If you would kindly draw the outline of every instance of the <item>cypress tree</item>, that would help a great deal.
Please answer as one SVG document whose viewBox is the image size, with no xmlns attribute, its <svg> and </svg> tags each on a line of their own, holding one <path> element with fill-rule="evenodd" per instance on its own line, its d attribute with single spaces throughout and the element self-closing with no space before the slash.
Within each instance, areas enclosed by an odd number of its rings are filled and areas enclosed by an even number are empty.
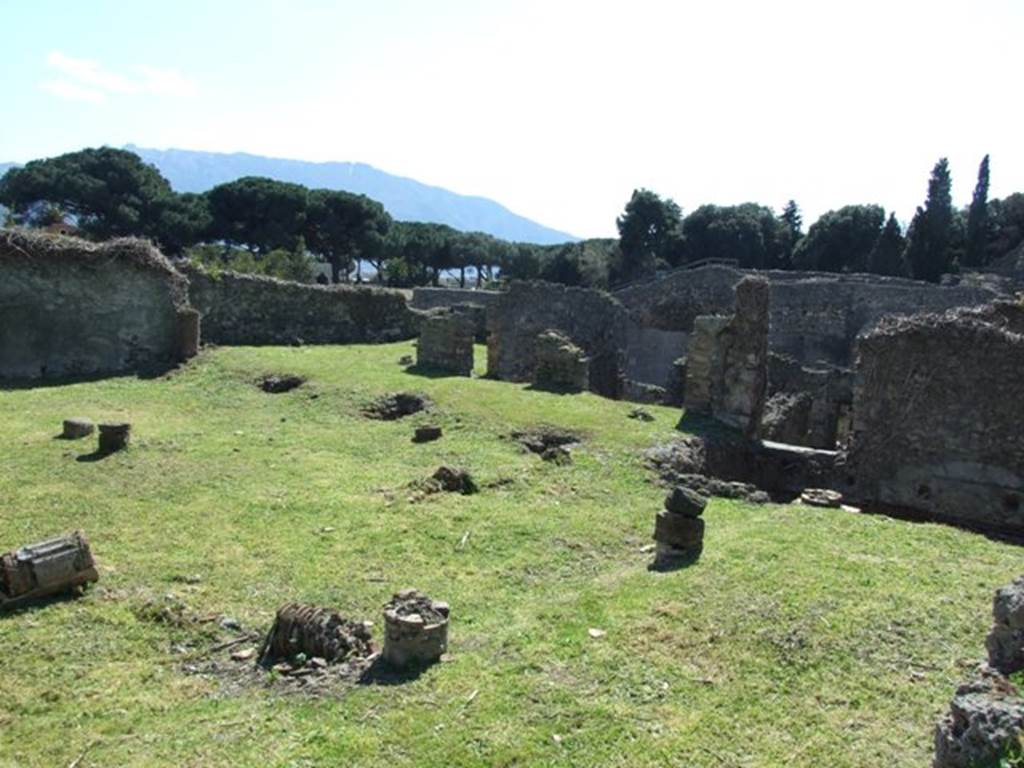
<svg viewBox="0 0 1024 768">
<path fill-rule="evenodd" d="M 923 208 L 919 207 L 910 226 L 905 256 L 914 278 L 938 282 L 942 274 L 948 271 L 951 265 L 950 243 L 953 217 L 951 190 L 951 179 L 947 158 L 941 158 L 934 167 L 929 181 L 927 198 Z"/>
<path fill-rule="evenodd" d="M 894 214 L 890 215 L 873 247 L 868 259 L 868 271 L 876 274 L 892 276 L 906 276 L 908 271 L 903 256 L 906 243 Z"/>
<path fill-rule="evenodd" d="M 988 230 L 989 155 L 985 155 L 979 167 L 978 176 L 967 218 L 967 236 L 965 262 L 967 266 L 979 267 L 984 265 Z"/>
</svg>

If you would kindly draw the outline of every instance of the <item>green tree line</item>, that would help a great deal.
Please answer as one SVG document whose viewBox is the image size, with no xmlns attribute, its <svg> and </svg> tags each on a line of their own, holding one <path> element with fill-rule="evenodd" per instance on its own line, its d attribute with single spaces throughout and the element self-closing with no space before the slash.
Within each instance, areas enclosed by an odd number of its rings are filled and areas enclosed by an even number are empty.
<svg viewBox="0 0 1024 768">
<path fill-rule="evenodd" d="M 875 273 L 937 281 L 944 272 L 985 267 L 1024 242 L 1024 193 L 989 201 L 989 157 L 983 159 L 970 206 L 953 208 L 949 164 L 943 157 L 932 170 L 925 198 L 905 232 L 895 217 L 877 205 L 850 205 L 825 213 L 804 232 L 799 206 L 791 199 L 779 213 L 754 202 L 730 206 L 702 205 L 685 216 L 676 202 L 645 189 L 635 190 L 617 220 L 619 239 L 594 239 L 552 246 L 508 242 L 483 233 L 459 231 L 442 224 L 394 221 L 376 200 L 342 191 L 312 188 L 265 178 L 248 177 L 222 184 L 202 194 L 177 194 L 158 170 L 129 151 L 99 147 L 32 162 L 0 178 L 0 203 L 10 209 L 13 222 L 31 227 L 66 221 L 87 237 L 140 236 L 150 238 L 172 257 L 186 257 L 207 266 L 311 282 L 316 260 L 330 266 L 331 281 L 363 280 L 363 265 L 371 265 L 374 281 L 395 286 L 437 284 L 445 273 L 480 286 L 498 276 L 607 288 L 700 260 L 727 258 L 746 268 Z"/>
</svg>

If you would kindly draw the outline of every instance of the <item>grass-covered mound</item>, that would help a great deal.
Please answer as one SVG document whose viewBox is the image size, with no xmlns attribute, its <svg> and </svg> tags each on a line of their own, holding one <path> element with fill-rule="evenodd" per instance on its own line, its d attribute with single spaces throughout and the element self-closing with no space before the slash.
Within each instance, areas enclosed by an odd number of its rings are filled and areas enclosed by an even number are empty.
<svg viewBox="0 0 1024 768">
<path fill-rule="evenodd" d="M 695 565 L 670 573 L 648 572 L 650 534 L 664 495 L 642 463 L 641 450 L 676 433 L 678 411 L 650 406 L 653 423 L 626 417 L 634 406 L 589 395 L 563 396 L 496 381 L 416 376 L 397 364 L 413 347 L 406 343 L 383 346 L 218 349 L 163 380 L 122 379 L 0 393 L 0 551 L 81 526 L 90 537 L 102 579 L 82 600 L 54 602 L 0 618 L 0 766 L 472 765 L 902 766 L 928 764 L 934 722 L 968 669 L 983 657 L 993 590 L 1020 572 L 1021 550 L 955 529 L 804 507 L 710 502 L 704 553 Z M 345 685 L 317 698 L 185 672 L 190 655 L 236 636 L 209 617 L 230 616 L 246 629 L 266 630 L 279 606 L 294 600 L 335 607 L 347 616 L 372 619 L 380 641 L 380 608 L 396 589 L 412 585 L 451 604 L 450 659 L 401 684 Z M 92 443 L 55 440 L 62 417 L 78 414 L 133 422 L 133 444 L 127 451 L 91 461 Z M 570 462 L 544 461 L 510 436 L 540 425 L 562 428 L 583 437 Z M 429 410 L 390 421 L 367 419 L 363 409 L 383 394 L 421 392 L 433 403 Z M 472 494 L 414 492 L 441 464 L 468 469 L 480 490 Z M 306 379 L 292 391 L 267 395 L 257 383 L 276 372 Z M 415 425 L 442 425 L 441 441 L 412 443 Z"/>
</svg>

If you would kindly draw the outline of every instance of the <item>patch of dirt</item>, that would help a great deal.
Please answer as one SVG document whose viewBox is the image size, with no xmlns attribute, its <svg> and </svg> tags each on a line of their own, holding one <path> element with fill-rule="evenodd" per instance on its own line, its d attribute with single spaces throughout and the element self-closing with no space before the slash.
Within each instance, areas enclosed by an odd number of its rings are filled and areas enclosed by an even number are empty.
<svg viewBox="0 0 1024 768">
<path fill-rule="evenodd" d="M 543 460 L 561 464 L 572 463 L 570 449 L 582 443 L 582 436 L 569 430 L 555 427 L 542 426 L 526 430 L 514 431 L 510 434 L 510 438 L 521 445 L 527 451 L 540 455 Z"/>
<path fill-rule="evenodd" d="M 292 374 L 271 374 L 264 377 L 258 381 L 259 387 L 266 393 L 274 394 L 288 392 L 302 385 L 307 380 L 303 377 Z"/>
<path fill-rule="evenodd" d="M 389 421 L 396 420 L 433 408 L 433 402 L 425 395 L 417 393 L 400 392 L 385 395 L 366 405 L 363 409 L 363 414 L 368 418 Z"/>
</svg>

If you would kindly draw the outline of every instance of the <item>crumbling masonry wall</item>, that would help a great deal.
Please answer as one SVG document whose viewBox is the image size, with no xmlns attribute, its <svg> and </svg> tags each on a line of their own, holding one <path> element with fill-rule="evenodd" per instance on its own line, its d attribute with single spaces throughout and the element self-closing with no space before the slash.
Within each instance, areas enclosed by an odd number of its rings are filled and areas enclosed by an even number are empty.
<svg viewBox="0 0 1024 768">
<path fill-rule="evenodd" d="M 733 316 L 704 316 L 696 318 L 687 364 L 686 407 L 691 410 L 709 413 L 717 419 L 740 429 L 752 437 L 760 425 L 767 387 L 767 370 L 770 286 L 766 279 L 749 277 L 744 279 L 735 287 L 736 308 Z"/>
<path fill-rule="evenodd" d="M 688 270 L 679 270 L 662 279 L 619 290 L 614 294 L 640 326 L 685 333 L 692 333 L 695 318 L 702 315 L 719 315 L 731 313 L 734 301 L 733 288 L 745 275 L 761 275 L 771 282 L 770 351 L 790 356 L 803 364 L 823 362 L 841 366 L 851 366 L 855 338 L 860 332 L 868 329 L 884 316 L 917 312 L 941 312 L 951 308 L 980 305 L 1001 297 L 999 286 L 966 281 L 957 285 L 938 285 L 905 279 L 862 274 L 845 274 L 780 271 L 751 272 L 720 265 L 710 265 Z"/>
<path fill-rule="evenodd" d="M 186 279 L 148 241 L 120 239 L 101 244 L 19 230 L 0 230 L 0 379 L 51 379 L 167 369 L 195 350 L 195 340 L 181 337 L 184 324 L 195 332 L 195 316 L 190 310 Z"/>
<path fill-rule="evenodd" d="M 619 398 L 622 392 L 624 350 L 629 319 L 623 307 L 607 293 L 601 291 L 540 282 L 516 282 L 488 309 L 488 375 L 499 379 L 524 382 L 531 381 L 536 364 L 535 349 L 537 336 L 543 331 L 551 329 L 562 333 L 583 350 L 589 358 L 589 389 L 608 397 Z"/>
<path fill-rule="evenodd" d="M 396 290 L 372 287 L 306 285 L 267 277 L 226 272 L 213 275 L 193 265 L 183 268 L 189 279 L 191 301 L 201 313 L 204 338 L 213 343 L 227 345 L 263 345 L 299 343 L 328 344 L 387 342 L 413 338 L 418 334 L 421 315 L 408 307 L 404 294 Z"/>
<path fill-rule="evenodd" d="M 426 313 L 422 321 L 419 339 L 417 343 L 417 366 L 430 369 L 469 376 L 473 370 L 475 325 L 473 314 L 455 309 L 435 309 Z"/>
<path fill-rule="evenodd" d="M 1024 429 L 1020 429 L 1024 407 L 1024 306 L 1007 301 L 976 309 L 887 319 L 858 340 L 852 435 L 847 462 L 850 491 L 864 501 L 913 510 L 935 518 L 987 529 L 1024 533 Z"/>
<path fill-rule="evenodd" d="M 768 359 L 768 399 L 762 419 L 761 435 L 764 439 L 825 449 L 834 449 L 846 430 L 852 405 L 853 393 L 853 373 L 851 369 L 825 364 L 806 366 L 787 356 L 770 353 Z"/>
</svg>

